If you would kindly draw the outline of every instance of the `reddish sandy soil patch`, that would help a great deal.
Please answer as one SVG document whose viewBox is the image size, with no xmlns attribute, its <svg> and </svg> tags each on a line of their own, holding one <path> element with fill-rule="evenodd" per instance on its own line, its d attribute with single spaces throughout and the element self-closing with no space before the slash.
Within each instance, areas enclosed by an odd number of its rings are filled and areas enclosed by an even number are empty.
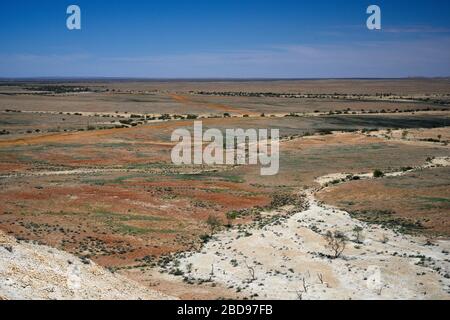
<svg viewBox="0 0 450 320">
<path fill-rule="evenodd" d="M 72 175 L 48 177 L 16 178 L 14 184 L 10 184 L 7 179 L 0 182 L 2 187 L 0 194 L 0 227 L 7 232 L 23 239 L 36 241 L 62 249 L 81 256 L 87 256 L 102 265 L 118 267 L 139 264 L 139 260 L 147 256 L 155 256 L 190 249 L 199 245 L 200 240 L 199 236 L 207 232 L 206 220 L 212 213 L 226 223 L 225 214 L 232 210 L 248 208 L 258 205 L 263 206 L 270 203 L 270 196 L 253 187 L 240 183 L 234 183 L 207 177 L 197 180 L 192 176 L 183 178 L 136 173 L 117 173 L 89 176 L 76 176 Z"/>
</svg>

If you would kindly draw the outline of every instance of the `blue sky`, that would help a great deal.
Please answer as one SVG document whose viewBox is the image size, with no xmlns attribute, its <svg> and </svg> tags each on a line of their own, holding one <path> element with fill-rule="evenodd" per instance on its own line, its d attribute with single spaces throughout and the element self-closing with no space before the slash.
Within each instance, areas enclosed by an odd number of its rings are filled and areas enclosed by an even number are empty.
<svg viewBox="0 0 450 320">
<path fill-rule="evenodd" d="M 349 0 L 279 1 L 251 0 L 108 0 L 53 0 L 1 0 L 0 8 L 0 77 L 132 77 L 155 78 L 296 78 L 450 76 L 450 1 L 444 0 L 394 0 Z M 82 31 L 69 31 L 66 27 L 66 8 L 72 4 L 80 5 L 82 12 Z M 382 31 L 369 31 L 366 27 L 366 8 L 372 4 L 380 5 L 382 12 Z"/>
</svg>

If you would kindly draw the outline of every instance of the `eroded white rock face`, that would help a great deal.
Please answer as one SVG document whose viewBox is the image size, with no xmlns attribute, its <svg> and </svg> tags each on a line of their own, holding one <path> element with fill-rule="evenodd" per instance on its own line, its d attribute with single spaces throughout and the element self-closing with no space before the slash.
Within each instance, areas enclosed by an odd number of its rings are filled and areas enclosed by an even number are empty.
<svg viewBox="0 0 450 320">
<path fill-rule="evenodd" d="M 310 190 L 306 193 L 310 208 L 262 228 L 249 227 L 244 231 L 232 230 L 220 233 L 199 252 L 193 252 L 179 257 L 179 264 L 185 275 L 193 279 L 210 280 L 235 290 L 249 297 L 273 299 L 450 299 L 450 265 L 449 261 L 450 241 L 443 240 L 435 241 L 431 246 L 425 238 L 409 236 L 384 229 L 380 226 L 369 225 L 352 218 L 347 212 L 318 203 L 314 196 L 314 191 Z M 350 239 L 341 257 L 334 259 L 326 256 L 331 254 L 324 237 L 327 231 L 341 231 Z M 363 239 L 357 243 L 353 231 L 356 226 L 362 228 Z M 448 159 L 438 159 L 439 163 L 429 163 L 426 167 L 448 165 Z M 324 177 L 324 181 L 335 175 Z"/>
<path fill-rule="evenodd" d="M 99 299 L 168 299 L 169 297 L 144 287 L 121 276 L 116 275 L 93 263 L 84 264 L 75 256 L 49 247 L 20 242 L 0 232 L 0 298 L 7 299 Z"/>
</svg>

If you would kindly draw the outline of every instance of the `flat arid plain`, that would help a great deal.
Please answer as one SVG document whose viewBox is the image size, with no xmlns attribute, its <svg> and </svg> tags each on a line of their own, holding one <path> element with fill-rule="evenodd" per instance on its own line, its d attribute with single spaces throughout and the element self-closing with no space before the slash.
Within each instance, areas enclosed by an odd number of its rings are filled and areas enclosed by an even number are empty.
<svg viewBox="0 0 450 320">
<path fill-rule="evenodd" d="M 0 81 L 0 299 L 425 299 L 450 299 L 450 79 L 411 79 L 349 80 L 265 80 L 256 81 L 206 80 L 202 81 L 74 80 Z M 194 122 L 202 120 L 204 128 L 280 129 L 280 170 L 276 176 L 261 176 L 257 165 L 174 165 L 171 160 L 171 133 L 178 128 L 192 129 Z"/>
</svg>

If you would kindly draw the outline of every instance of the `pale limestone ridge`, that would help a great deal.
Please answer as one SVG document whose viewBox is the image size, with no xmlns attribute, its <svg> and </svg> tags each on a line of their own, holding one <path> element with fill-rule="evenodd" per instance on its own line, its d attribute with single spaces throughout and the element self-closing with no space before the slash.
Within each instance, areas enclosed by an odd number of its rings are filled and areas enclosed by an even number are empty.
<svg viewBox="0 0 450 320">
<path fill-rule="evenodd" d="M 115 300 L 115 299 L 134 300 L 141 299 L 145 300 L 170 299 L 170 297 L 144 287 L 121 276 L 110 272 L 92 262 L 83 263 L 80 259 L 68 253 L 49 247 L 18 241 L 0 231 L 0 299 L 19 300 L 25 299 L 42 300 L 62 299 L 67 300 L 79 299 L 83 300 L 88 299 Z"/>
</svg>

